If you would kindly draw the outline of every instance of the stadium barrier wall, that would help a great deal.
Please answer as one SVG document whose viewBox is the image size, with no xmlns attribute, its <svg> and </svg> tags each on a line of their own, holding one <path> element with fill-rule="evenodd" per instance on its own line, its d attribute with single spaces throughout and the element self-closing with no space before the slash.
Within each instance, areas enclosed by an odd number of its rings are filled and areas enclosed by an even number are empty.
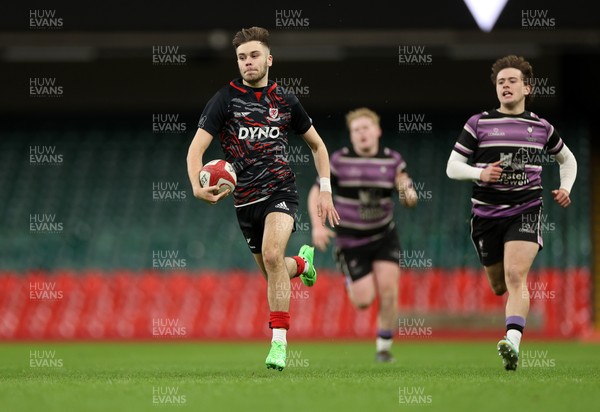
<svg viewBox="0 0 600 412">
<path fill-rule="evenodd" d="M 270 336 L 266 295 L 266 283 L 259 273 L 244 271 L 221 272 L 180 270 L 167 272 L 151 271 L 74 271 L 58 271 L 0 272 L 0 340 L 202 339 L 256 339 Z M 485 335 L 496 335 L 503 329 L 505 298 L 493 295 L 483 272 L 472 269 L 456 269 L 450 270 L 431 268 L 424 270 L 403 269 L 400 283 L 400 315 L 398 333 L 400 339 L 425 339 Z M 318 283 L 312 288 L 307 288 L 297 279 L 292 279 L 290 337 L 311 339 L 354 338 L 372 338 L 375 332 L 376 304 L 366 310 L 358 311 L 352 307 L 346 295 L 343 276 L 333 271 L 320 270 Z M 575 338 L 583 336 L 591 330 L 591 273 L 586 267 L 567 270 L 546 269 L 530 273 L 527 283 L 531 294 L 531 307 L 527 328 L 528 335 L 546 338 Z"/>
</svg>

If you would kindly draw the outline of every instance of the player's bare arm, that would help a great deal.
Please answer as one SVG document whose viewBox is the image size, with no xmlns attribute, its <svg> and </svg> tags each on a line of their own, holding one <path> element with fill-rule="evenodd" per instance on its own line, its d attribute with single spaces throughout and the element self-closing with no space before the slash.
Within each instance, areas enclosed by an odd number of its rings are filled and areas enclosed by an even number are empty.
<svg viewBox="0 0 600 412">
<path fill-rule="evenodd" d="M 332 228 L 339 224 L 339 216 L 333 204 L 331 186 L 326 187 L 330 177 L 330 168 L 328 151 L 323 141 L 312 125 L 309 130 L 302 136 L 309 146 L 313 154 L 317 171 L 321 181 L 321 188 L 317 205 L 317 215 L 320 217 L 323 227 L 327 220 Z"/>
<path fill-rule="evenodd" d="M 228 190 L 219 194 L 215 194 L 218 190 L 218 186 L 213 186 L 204 188 L 200 185 L 199 176 L 203 164 L 202 161 L 203 155 L 213 139 L 212 135 L 199 127 L 189 147 L 187 158 L 188 177 L 192 186 L 194 196 L 211 204 L 215 204 L 220 200 L 230 194 Z"/>
<path fill-rule="evenodd" d="M 318 185 L 313 185 L 308 196 L 308 210 L 311 222 L 311 227 L 312 241 L 315 247 L 321 251 L 325 251 L 329 244 L 331 238 L 335 237 L 335 232 L 333 231 L 322 223 L 321 218 L 318 214 L 319 194 L 320 191 Z"/>
<path fill-rule="evenodd" d="M 405 172 L 400 172 L 396 174 L 395 182 L 397 189 L 399 193 L 399 199 L 403 206 L 411 208 L 417 205 L 418 198 L 417 194 L 412 184 L 412 180 L 409 175 Z"/>
</svg>

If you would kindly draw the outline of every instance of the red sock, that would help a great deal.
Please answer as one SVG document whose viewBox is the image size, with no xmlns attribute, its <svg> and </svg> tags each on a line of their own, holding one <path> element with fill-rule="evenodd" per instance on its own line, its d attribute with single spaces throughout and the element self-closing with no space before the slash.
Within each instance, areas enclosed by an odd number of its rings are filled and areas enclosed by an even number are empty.
<svg viewBox="0 0 600 412">
<path fill-rule="evenodd" d="M 290 317 L 289 312 L 277 311 L 271 311 L 270 314 L 269 328 L 274 329 L 284 329 L 288 330 L 290 326 Z"/>
<path fill-rule="evenodd" d="M 297 263 L 297 267 L 296 276 L 298 276 L 304 272 L 305 266 L 306 263 L 305 263 L 304 259 L 299 256 L 292 256 L 292 257 L 296 262 Z"/>
</svg>

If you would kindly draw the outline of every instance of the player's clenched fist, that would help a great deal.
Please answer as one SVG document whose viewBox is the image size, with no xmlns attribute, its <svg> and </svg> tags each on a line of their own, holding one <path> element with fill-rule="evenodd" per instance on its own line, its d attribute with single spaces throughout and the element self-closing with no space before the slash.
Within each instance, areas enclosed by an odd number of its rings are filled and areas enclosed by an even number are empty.
<svg viewBox="0 0 600 412">
<path fill-rule="evenodd" d="M 501 161 L 497 161 L 489 165 L 484 169 L 482 171 L 480 176 L 480 180 L 484 182 L 492 183 L 498 181 L 502 173 L 502 169 L 499 165 Z"/>
</svg>

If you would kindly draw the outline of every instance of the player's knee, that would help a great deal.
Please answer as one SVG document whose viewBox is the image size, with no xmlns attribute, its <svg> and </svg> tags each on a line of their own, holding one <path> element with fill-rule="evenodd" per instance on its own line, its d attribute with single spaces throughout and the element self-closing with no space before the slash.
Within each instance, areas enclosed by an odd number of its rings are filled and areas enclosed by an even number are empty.
<svg viewBox="0 0 600 412">
<path fill-rule="evenodd" d="M 506 285 L 503 283 L 495 283 L 491 285 L 493 291 L 495 295 L 500 296 L 502 296 L 507 290 Z"/>
<path fill-rule="evenodd" d="M 393 289 L 392 285 L 389 287 L 382 287 L 379 291 L 379 295 L 380 303 L 383 305 L 390 305 L 395 303 L 397 299 L 397 291 Z"/>
<path fill-rule="evenodd" d="M 507 288 L 518 288 L 522 285 L 524 273 L 520 268 L 516 267 L 507 267 L 505 271 L 505 281 Z"/>
<path fill-rule="evenodd" d="M 262 251 L 263 261 L 265 268 L 269 269 L 278 267 L 278 265 L 284 264 L 284 257 L 278 250 L 274 249 L 266 249 Z"/>
<path fill-rule="evenodd" d="M 370 296 L 367 295 L 363 296 L 350 296 L 350 300 L 353 305 L 356 309 L 363 310 L 369 308 L 374 300 L 374 296 Z"/>
<path fill-rule="evenodd" d="M 371 305 L 372 301 L 370 302 L 360 301 L 358 302 L 353 302 L 354 305 L 356 309 L 363 310 L 368 309 Z"/>
</svg>

